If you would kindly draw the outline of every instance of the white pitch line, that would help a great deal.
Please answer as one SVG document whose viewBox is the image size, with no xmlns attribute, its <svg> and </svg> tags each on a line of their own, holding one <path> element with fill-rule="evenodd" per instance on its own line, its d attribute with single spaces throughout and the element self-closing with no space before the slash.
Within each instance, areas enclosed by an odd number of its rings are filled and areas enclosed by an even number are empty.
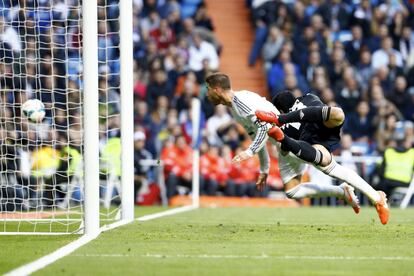
<svg viewBox="0 0 414 276">
<path fill-rule="evenodd" d="M 291 260 L 358 260 L 373 260 L 396 261 L 413 261 L 414 257 L 404 256 L 369 256 L 371 257 L 363 256 L 295 256 L 291 255 L 275 256 L 270 256 L 265 254 L 259 255 L 211 255 L 205 254 L 195 255 L 179 254 L 175 255 L 159 254 L 154 254 L 149 253 L 145 254 L 138 255 L 130 254 L 76 254 L 72 256 L 77 257 L 91 257 L 114 258 L 134 257 L 145 258 L 180 258 L 189 259 L 193 258 L 204 259 L 268 259 Z"/>
<path fill-rule="evenodd" d="M 17 268 L 4 275 L 6 276 L 13 276 L 28 275 L 39 270 L 72 253 L 72 252 L 96 238 L 99 234 L 93 236 L 85 235 L 78 239 L 62 247 L 55 251 L 32 262 Z M 158 213 L 150 215 L 142 216 L 134 220 L 142 221 L 146 221 L 187 211 L 199 208 L 196 206 L 191 205 L 173 209 Z M 100 228 L 100 232 L 107 231 L 131 222 L 132 221 L 125 221 L 121 220 L 110 225 Z"/>
<path fill-rule="evenodd" d="M 66 233 L 62 232 L 2 232 L 1 231 L 0 236 L 13 235 L 29 235 L 36 236 L 45 235 L 49 236 L 60 235 L 58 236 L 67 235 L 73 235 L 78 233 L 75 230 L 74 232 L 70 232 Z"/>
<path fill-rule="evenodd" d="M 147 215 L 140 217 L 139 217 L 134 220 L 141 221 L 146 221 L 159 218 L 162 217 L 176 214 L 196 209 L 198 208 L 197 206 L 189 205 L 190 206 L 185 206 L 176 208 L 153 214 Z"/>
<path fill-rule="evenodd" d="M 102 226 L 100 229 L 101 232 L 105 232 L 113 229 L 130 223 L 134 221 L 132 220 L 122 220 L 118 221 L 114 223 L 107 225 Z"/>
<path fill-rule="evenodd" d="M 13 276 L 28 275 L 37 271 L 71 253 L 80 247 L 95 239 L 99 235 L 85 235 L 80 238 L 62 247 L 55 251 L 32 262 L 17 268 L 4 275 L 6 276 Z"/>
</svg>

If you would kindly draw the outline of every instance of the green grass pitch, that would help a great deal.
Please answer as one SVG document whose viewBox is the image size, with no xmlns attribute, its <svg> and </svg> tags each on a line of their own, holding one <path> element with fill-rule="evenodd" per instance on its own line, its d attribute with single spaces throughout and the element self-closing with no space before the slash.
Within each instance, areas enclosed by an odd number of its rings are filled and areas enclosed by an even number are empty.
<svg viewBox="0 0 414 276">
<path fill-rule="evenodd" d="M 71 254 L 35 274 L 40 275 L 213 275 L 412 275 L 414 271 L 414 209 L 405 210 L 393 209 L 389 224 L 385 226 L 381 225 L 373 208 L 363 208 L 361 214 L 355 216 L 350 208 L 287 208 L 283 209 L 261 208 L 220 208 L 215 209 L 201 209 L 144 222 L 136 222 L 102 234 L 95 240 Z M 0 274 L 42 256 L 78 237 L 74 236 L 51 237 L 43 236 L 0 236 Z M 159 211 L 153 208 L 137 208 L 137 214 Z"/>
</svg>

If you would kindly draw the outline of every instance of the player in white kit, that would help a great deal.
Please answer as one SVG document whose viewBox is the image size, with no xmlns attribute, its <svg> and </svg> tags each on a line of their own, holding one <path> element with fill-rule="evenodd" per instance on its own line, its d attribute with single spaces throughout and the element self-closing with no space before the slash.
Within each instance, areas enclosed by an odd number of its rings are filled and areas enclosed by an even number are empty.
<svg viewBox="0 0 414 276">
<path fill-rule="evenodd" d="M 264 189 L 269 171 L 269 156 L 265 146 L 266 142 L 269 138 L 268 133 L 272 128 L 272 124 L 259 121 L 254 113 L 258 110 L 265 110 L 279 115 L 279 112 L 274 105 L 264 98 L 253 92 L 245 90 L 237 91 L 232 91 L 229 77 L 221 73 L 216 73 L 206 77 L 206 83 L 208 91 L 207 96 L 210 102 L 215 105 L 222 104 L 230 107 L 233 115 L 237 122 L 241 124 L 246 130 L 253 140 L 249 147 L 244 151 L 234 157 L 232 162 L 240 162 L 249 158 L 258 153 L 260 162 L 260 174 L 255 186 L 261 191 Z M 346 200 L 353 208 L 356 213 L 360 212 L 358 200 L 353 192 L 353 188 L 344 183 L 339 186 L 327 185 L 322 185 L 315 183 L 300 183 L 300 178 L 306 168 L 306 163 L 290 153 L 286 155 L 279 154 L 279 166 L 282 179 L 285 185 L 285 190 L 289 197 L 297 199 L 309 197 L 334 196 Z M 271 143 L 278 144 L 272 137 Z M 294 188 L 295 193 L 288 193 Z"/>
</svg>

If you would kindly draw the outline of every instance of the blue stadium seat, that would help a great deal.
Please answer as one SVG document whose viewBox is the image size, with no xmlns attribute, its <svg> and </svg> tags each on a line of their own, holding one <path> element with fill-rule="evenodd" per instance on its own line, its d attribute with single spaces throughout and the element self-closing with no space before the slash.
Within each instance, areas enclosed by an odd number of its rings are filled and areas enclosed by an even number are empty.
<svg viewBox="0 0 414 276">
<path fill-rule="evenodd" d="M 199 5 L 204 1 L 200 0 L 183 0 L 180 5 L 181 5 L 181 18 L 184 19 L 188 17 L 190 17 L 194 15 L 197 9 L 198 5 Z"/>
<path fill-rule="evenodd" d="M 202 3 L 204 1 L 202 0 L 182 0 L 181 3 L 181 5 L 194 5 L 196 6 Z"/>
</svg>

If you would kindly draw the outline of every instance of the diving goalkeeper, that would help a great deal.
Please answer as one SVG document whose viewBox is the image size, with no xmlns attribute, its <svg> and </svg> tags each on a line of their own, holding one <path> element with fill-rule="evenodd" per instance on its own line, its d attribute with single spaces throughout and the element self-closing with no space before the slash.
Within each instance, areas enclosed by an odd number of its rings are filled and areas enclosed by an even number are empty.
<svg viewBox="0 0 414 276">
<path fill-rule="evenodd" d="M 389 209 L 386 196 L 384 192 L 375 190 L 363 179 L 354 171 L 339 164 L 332 158 L 331 151 L 338 143 L 340 139 L 340 130 L 344 122 L 345 116 L 341 108 L 324 105 L 320 99 L 315 95 L 310 93 L 297 98 L 289 91 L 284 91 L 277 94 L 272 101 L 276 108 L 281 111 L 281 114 L 265 110 L 257 110 L 255 114 L 259 120 L 273 124 L 274 126 L 269 132 L 269 136 L 280 142 L 282 150 L 289 151 L 305 161 L 312 163 L 320 170 L 328 175 L 346 182 L 362 192 L 371 200 L 377 211 L 382 224 L 387 224 L 389 217 Z"/>
</svg>

